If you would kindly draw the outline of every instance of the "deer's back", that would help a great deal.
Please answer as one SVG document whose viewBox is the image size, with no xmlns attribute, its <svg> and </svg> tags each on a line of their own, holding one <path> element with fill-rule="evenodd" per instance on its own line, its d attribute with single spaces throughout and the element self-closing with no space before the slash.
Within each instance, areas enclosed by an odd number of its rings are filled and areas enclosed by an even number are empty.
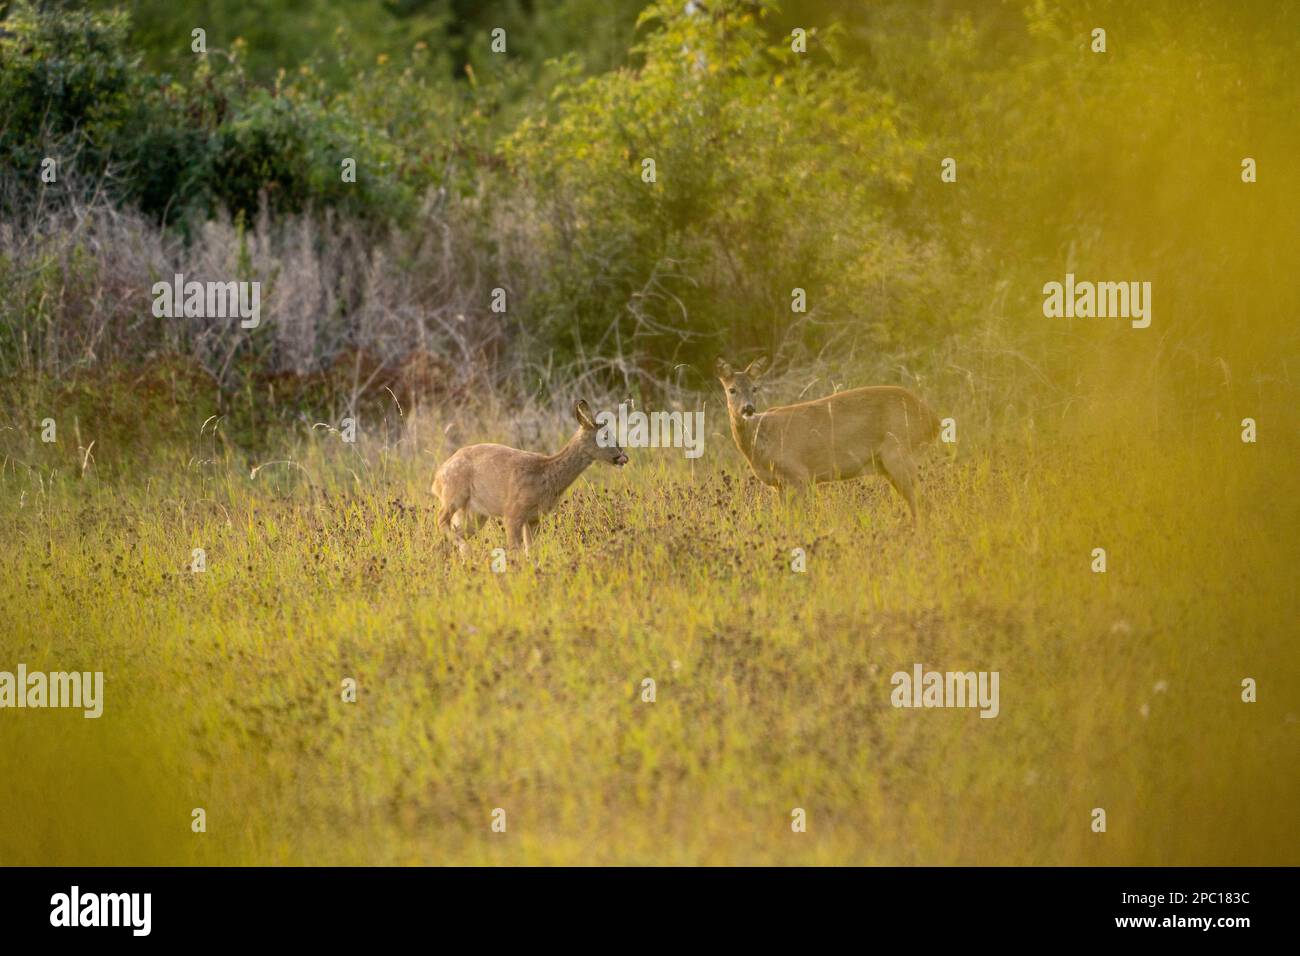
<svg viewBox="0 0 1300 956">
<path fill-rule="evenodd" d="M 932 441 L 938 433 L 938 419 L 924 402 L 908 390 L 897 386 L 869 386 L 842 392 L 822 398 L 796 404 L 771 408 L 763 412 L 763 424 L 766 429 L 781 433 L 787 440 L 801 434 L 811 442 L 838 445 L 843 442 L 878 449 L 889 439 L 896 440 L 909 450 L 917 450 Z"/>
<path fill-rule="evenodd" d="M 464 447 L 458 450 L 438 469 L 433 482 L 433 492 L 441 498 L 462 492 L 470 494 L 470 509 L 480 513 L 494 515 L 501 514 L 521 478 L 526 479 L 536 472 L 543 457 L 537 453 L 525 451 L 494 443 L 484 443 Z"/>
</svg>

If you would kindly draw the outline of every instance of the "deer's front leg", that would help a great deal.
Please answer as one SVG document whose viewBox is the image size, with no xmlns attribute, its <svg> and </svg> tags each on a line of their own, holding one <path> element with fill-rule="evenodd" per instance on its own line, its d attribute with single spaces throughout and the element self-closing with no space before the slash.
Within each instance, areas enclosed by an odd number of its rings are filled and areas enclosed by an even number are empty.
<svg viewBox="0 0 1300 956">
<path fill-rule="evenodd" d="M 519 516 L 509 514 L 504 517 L 504 521 L 506 536 L 507 548 L 512 549 L 516 549 L 519 545 L 521 540 L 524 523 Z"/>
<path fill-rule="evenodd" d="M 533 519 L 522 524 L 522 536 L 525 555 L 529 554 L 531 545 L 537 533 L 539 525 L 539 519 Z"/>
</svg>

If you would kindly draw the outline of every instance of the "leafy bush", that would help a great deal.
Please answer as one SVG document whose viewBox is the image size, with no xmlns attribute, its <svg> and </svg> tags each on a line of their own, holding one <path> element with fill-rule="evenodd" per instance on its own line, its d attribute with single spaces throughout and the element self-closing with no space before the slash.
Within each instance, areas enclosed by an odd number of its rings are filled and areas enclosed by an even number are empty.
<svg viewBox="0 0 1300 956">
<path fill-rule="evenodd" d="M 525 249 L 540 286 L 530 289 L 529 324 L 546 341 L 577 355 L 641 352 L 667 363 L 688 361 L 703 365 L 718 348 L 818 348 L 848 321 L 866 329 L 874 346 L 890 345 L 903 313 L 938 324 L 941 320 L 928 303 L 935 251 L 897 230 L 893 215 L 922 144 L 908 132 L 895 102 L 832 61 L 833 38 L 814 38 L 823 48 L 803 57 L 786 45 L 770 46 L 761 18 L 748 4 L 720 4 L 712 16 L 681 14 L 677 3 L 658 3 L 641 20 L 655 26 L 639 48 L 644 66 L 560 85 L 552 108 L 524 123 L 503 147 L 522 190 L 537 200 L 536 214 L 519 222 L 515 246 Z M 806 290 L 807 313 L 792 311 L 793 289 Z M 654 161 L 656 182 L 643 182 L 644 160 Z"/>
<path fill-rule="evenodd" d="M 126 19 L 122 14 L 96 15 L 76 11 L 41 12 L 26 2 L 18 2 L 4 22 L 5 32 L 0 34 L 0 126 L 0 180 L 8 184 L 3 197 L 12 202 L 19 181 L 37 185 L 42 158 L 65 150 L 90 165 L 102 162 L 106 153 L 93 139 L 92 131 L 109 127 L 125 115 L 136 86 L 135 61 L 125 50 Z"/>
<path fill-rule="evenodd" d="M 59 192 L 40 188 L 41 160 L 56 157 L 64 196 L 83 200 L 102 190 L 121 202 L 138 206 L 158 221 L 185 225 L 217 213 L 254 215 L 265 201 L 272 213 L 332 208 L 376 222 L 403 218 L 414 210 L 419 187 L 428 184 L 428 167 L 407 169 L 383 129 L 368 128 L 362 116 L 346 109 L 349 99 L 322 100 L 307 67 L 299 75 L 301 88 L 288 83 L 268 89 L 249 83 L 240 64 L 242 43 L 229 52 L 198 57 L 188 84 L 140 70 L 140 58 L 126 49 L 126 22 L 122 14 L 39 10 L 23 0 L 4 22 L 9 35 L 0 38 L 0 110 L 7 118 L 0 132 L 0 178 L 10 185 L 0 197 L 5 214 L 18 215 Z M 354 158 L 359 169 L 355 184 L 342 182 L 341 161 Z M 391 77 L 375 76 L 370 82 L 391 82 Z"/>
<path fill-rule="evenodd" d="M 642 14 L 630 49 L 632 0 L 501 0 L 466 13 L 438 0 L 304 1 L 300 35 L 288 36 L 281 15 L 214 0 L 208 55 L 193 55 L 176 14 L 157 0 L 136 4 L 137 22 L 18 0 L 5 16 L 0 47 L 0 367 L 49 369 L 147 356 L 161 337 L 216 374 L 316 374 L 352 347 L 399 365 L 422 349 L 529 391 L 594 371 L 619 387 L 707 371 L 716 352 L 767 351 L 843 378 L 961 375 L 987 394 L 990 361 L 1014 360 L 1007 386 L 1037 381 L 1062 408 L 1088 371 L 1128 368 L 1135 383 L 1167 355 L 1186 356 L 1192 383 L 1219 366 L 1270 380 L 1293 342 L 1294 283 L 1284 282 L 1298 192 L 1295 177 L 1267 176 L 1243 191 L 1236 164 L 1295 154 L 1296 59 L 1279 37 L 1294 34 L 1300 11 L 1178 0 L 1023 3 L 801 0 L 781 11 L 768 1 L 657 2 Z M 262 271 L 274 326 L 240 343 L 140 321 L 141 288 L 159 269 L 226 275 L 236 262 Z M 1099 324 L 1069 329 L 1039 321 L 1041 283 L 1065 270 L 1152 279 L 1170 325 L 1140 343 Z M 1110 29 L 1110 53 L 1090 53 L 1088 33 L 1099 22 Z M 509 54 L 490 53 L 488 30 L 499 22 L 509 30 Z M 1226 321 L 1249 298 L 1253 336 Z M 40 161 L 59 158 L 59 183 L 41 184 Z M 940 181 L 942 158 L 957 157 L 959 182 Z M 508 291 L 508 313 L 490 311 L 492 289 Z M 792 28 L 807 30 L 807 53 L 791 52 Z M 357 182 L 341 182 L 342 159 L 356 159 Z M 792 290 L 804 289 L 808 311 L 792 310 Z M 655 161 L 656 182 L 642 181 L 644 159 Z M 970 361 L 946 361 L 958 341 Z"/>
</svg>

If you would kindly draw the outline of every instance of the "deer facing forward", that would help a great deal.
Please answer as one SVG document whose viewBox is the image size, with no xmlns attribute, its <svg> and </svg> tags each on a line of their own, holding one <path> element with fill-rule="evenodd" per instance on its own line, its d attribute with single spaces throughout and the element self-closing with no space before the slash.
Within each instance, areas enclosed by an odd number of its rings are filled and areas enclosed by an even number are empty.
<svg viewBox="0 0 1300 956">
<path fill-rule="evenodd" d="M 907 503 L 914 524 L 917 516 L 916 495 L 917 456 L 938 435 L 939 421 L 926 404 L 908 390 L 894 386 L 862 387 L 807 402 L 756 411 L 753 395 L 754 383 L 766 368 L 766 360 L 760 357 L 739 373 L 719 357 L 714 370 L 725 388 L 732 436 L 757 478 L 770 486 L 807 486 L 821 482 L 843 480 L 874 473 L 885 475 Z"/>
<path fill-rule="evenodd" d="M 622 467 L 629 459 L 617 445 L 602 446 L 597 440 L 597 428 L 586 401 L 577 402 L 573 411 L 580 427 L 561 450 L 550 456 L 497 444 L 477 444 L 459 449 L 436 471 L 431 491 L 440 501 L 436 525 L 451 536 L 463 555 L 468 549 L 467 538 L 476 533 L 489 518 L 500 518 L 504 522 L 508 547 L 515 548 L 522 541 L 526 554 L 542 515 L 553 509 L 570 485 L 596 460 Z"/>
</svg>

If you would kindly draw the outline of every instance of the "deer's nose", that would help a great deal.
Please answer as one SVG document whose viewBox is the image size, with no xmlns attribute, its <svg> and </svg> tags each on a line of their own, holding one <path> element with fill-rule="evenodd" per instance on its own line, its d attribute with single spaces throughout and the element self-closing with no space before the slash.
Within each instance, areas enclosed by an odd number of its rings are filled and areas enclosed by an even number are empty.
<svg viewBox="0 0 1300 956">
<path fill-rule="evenodd" d="M 614 464 L 620 466 L 627 464 L 629 459 L 625 453 L 621 453 L 614 459 Z"/>
<path fill-rule="evenodd" d="M 755 414 L 755 406 L 751 403 L 746 403 L 741 410 L 743 415 L 747 417 Z"/>
</svg>

